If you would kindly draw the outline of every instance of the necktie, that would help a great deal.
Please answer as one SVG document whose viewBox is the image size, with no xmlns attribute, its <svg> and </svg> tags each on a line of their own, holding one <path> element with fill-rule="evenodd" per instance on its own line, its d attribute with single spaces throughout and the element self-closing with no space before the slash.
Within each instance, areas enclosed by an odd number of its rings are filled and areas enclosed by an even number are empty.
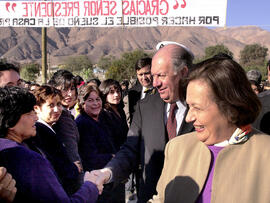
<svg viewBox="0 0 270 203">
<path fill-rule="evenodd" d="M 176 137 L 177 120 L 176 119 L 175 114 L 175 110 L 179 107 L 177 107 L 176 103 L 172 103 L 170 106 L 169 118 L 168 116 L 168 118 L 166 127 L 167 127 L 168 136 L 169 140 L 175 137 Z"/>
</svg>

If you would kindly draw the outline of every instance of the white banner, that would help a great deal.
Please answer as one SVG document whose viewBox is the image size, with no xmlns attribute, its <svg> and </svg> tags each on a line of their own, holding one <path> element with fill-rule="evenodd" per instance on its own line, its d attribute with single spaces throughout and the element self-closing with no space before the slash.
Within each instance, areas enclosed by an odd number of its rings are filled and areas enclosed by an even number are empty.
<svg viewBox="0 0 270 203">
<path fill-rule="evenodd" d="M 38 1 L 29 1 L 0 1 L 0 27 L 5 27 L 9 26 L 16 27 L 48 27 L 52 26 L 57 27 L 104 27 L 127 26 L 200 26 L 225 26 L 226 20 L 226 12 L 227 0 L 92 0 L 88 1 L 84 0 L 67 0 L 63 1 L 55 0 L 46 1 L 42 0 Z"/>
</svg>

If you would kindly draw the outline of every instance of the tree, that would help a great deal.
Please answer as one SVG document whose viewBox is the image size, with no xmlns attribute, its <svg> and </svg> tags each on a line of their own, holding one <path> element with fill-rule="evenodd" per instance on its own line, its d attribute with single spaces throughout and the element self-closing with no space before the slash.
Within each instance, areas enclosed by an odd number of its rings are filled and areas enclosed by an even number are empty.
<svg viewBox="0 0 270 203">
<path fill-rule="evenodd" d="M 232 57 L 233 59 L 233 54 L 226 46 L 222 44 L 219 44 L 214 46 L 210 46 L 206 48 L 205 49 L 205 54 L 204 59 L 207 59 L 213 57 L 213 56 L 218 54 L 220 53 L 224 53 Z"/>
<path fill-rule="evenodd" d="M 35 63 L 28 63 L 30 64 L 25 64 L 21 66 L 20 74 L 22 79 L 23 79 L 27 81 L 35 82 L 37 78 L 40 74 L 40 70 L 41 68 L 39 64 Z"/>
<path fill-rule="evenodd" d="M 67 58 L 64 62 L 61 67 L 63 69 L 65 69 L 71 72 L 75 75 L 81 75 L 84 79 L 88 79 L 90 77 L 94 76 L 93 69 L 93 65 L 91 61 L 87 56 L 83 55 L 81 56 L 71 56 Z"/>
<path fill-rule="evenodd" d="M 269 49 L 265 47 L 258 44 L 253 44 L 251 45 L 246 45 L 243 50 L 240 51 L 240 61 L 241 65 L 246 66 L 254 66 L 252 65 L 262 66 L 264 65 L 268 50 Z"/>
<path fill-rule="evenodd" d="M 130 79 L 135 77 L 135 75 L 136 75 L 134 66 L 137 61 L 138 60 L 149 55 L 142 50 L 139 50 L 139 49 L 132 52 L 126 52 L 122 54 L 120 59 L 116 59 L 112 61 L 110 65 L 105 74 L 106 78 L 111 78 L 116 80 L 121 81 L 125 79 Z"/>
<path fill-rule="evenodd" d="M 107 71 L 112 64 L 113 61 L 117 59 L 113 56 L 109 55 L 110 56 L 102 56 L 99 60 L 97 64 L 97 66 L 101 69 L 105 71 Z"/>
</svg>

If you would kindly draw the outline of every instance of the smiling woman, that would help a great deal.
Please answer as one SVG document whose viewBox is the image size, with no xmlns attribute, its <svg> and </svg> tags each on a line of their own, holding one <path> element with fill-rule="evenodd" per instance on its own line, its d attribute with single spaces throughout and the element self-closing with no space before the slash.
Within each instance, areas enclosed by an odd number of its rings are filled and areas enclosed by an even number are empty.
<svg viewBox="0 0 270 203">
<path fill-rule="evenodd" d="M 80 87 L 78 95 L 80 114 L 75 120 L 80 134 L 80 141 L 78 146 L 80 155 L 82 160 L 82 164 L 84 169 L 89 171 L 102 168 L 109 162 L 116 152 L 116 149 L 112 140 L 109 133 L 108 129 L 100 120 L 99 116 L 102 109 L 102 94 L 96 85 L 86 84 Z M 112 196 L 115 196 L 115 192 L 110 191 L 105 187 L 102 194 L 99 198 L 98 202 L 115 202 Z M 124 202 L 124 197 L 123 200 L 117 196 L 118 200 L 121 199 L 119 202 Z"/>
<path fill-rule="evenodd" d="M 84 183 L 77 192 L 70 196 L 67 195 L 55 174 L 56 173 L 48 161 L 40 154 L 33 151 L 26 147 L 24 141 L 27 139 L 36 135 L 36 130 L 35 123 L 37 119 L 36 113 L 33 111 L 36 100 L 34 96 L 25 89 L 22 89 L 18 87 L 5 87 L 0 89 L 0 132 L 1 136 L 0 143 L 0 165 L 5 167 L 9 173 L 13 176 L 16 181 L 17 191 L 14 202 L 72 202 L 76 201 L 91 202 L 95 202 L 98 195 L 98 188 L 91 182 L 95 182 L 95 177 L 90 175 L 87 173 L 84 179 Z"/>
<path fill-rule="evenodd" d="M 54 168 L 65 190 L 69 194 L 73 194 L 80 186 L 79 175 L 82 171 L 82 168 L 79 162 L 74 162 L 70 161 L 67 152 L 67 148 L 64 144 L 60 139 L 58 134 L 53 129 L 53 125 L 58 121 L 60 116 L 62 112 L 62 107 L 61 103 L 62 97 L 61 92 L 55 88 L 47 85 L 43 85 L 36 88 L 33 92 L 36 98 L 37 103 L 34 107 L 39 119 L 36 124 L 37 136 L 27 141 L 31 149 L 45 156 L 50 162 Z"/>
<path fill-rule="evenodd" d="M 266 146 L 270 145 L 270 137 L 251 127 L 251 123 L 255 120 L 259 113 L 261 105 L 256 95 L 251 88 L 250 84 L 242 67 L 230 58 L 217 56 L 202 62 L 196 65 L 194 70 L 190 74 L 187 81 L 187 90 L 186 101 L 189 106 L 189 110 L 185 121 L 192 122 L 195 128 L 195 132 L 180 136 L 173 139 L 167 144 L 165 152 L 165 161 L 163 170 L 157 186 L 158 195 L 153 198 L 152 202 L 191 202 L 246 202 L 250 203 L 255 202 L 270 202 L 270 197 L 269 192 L 264 189 L 269 187 L 269 177 L 270 164 L 267 163 L 270 158 L 270 149 Z M 241 188 L 241 194 L 239 194 L 239 188 Z"/>
</svg>

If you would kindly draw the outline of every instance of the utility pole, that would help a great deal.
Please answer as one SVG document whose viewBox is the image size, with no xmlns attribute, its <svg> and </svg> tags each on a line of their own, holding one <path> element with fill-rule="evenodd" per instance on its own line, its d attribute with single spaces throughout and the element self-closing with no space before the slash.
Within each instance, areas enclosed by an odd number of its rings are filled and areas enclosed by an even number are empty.
<svg viewBox="0 0 270 203">
<path fill-rule="evenodd" d="M 47 80 L 47 29 L 46 27 L 42 27 L 42 84 L 46 84 Z"/>
</svg>

